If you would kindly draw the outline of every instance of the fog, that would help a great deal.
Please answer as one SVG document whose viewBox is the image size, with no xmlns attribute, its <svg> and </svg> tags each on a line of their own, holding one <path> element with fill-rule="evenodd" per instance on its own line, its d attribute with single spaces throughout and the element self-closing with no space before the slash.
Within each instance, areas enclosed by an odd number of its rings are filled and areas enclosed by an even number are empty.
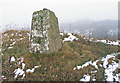
<svg viewBox="0 0 120 83">
<path fill-rule="evenodd" d="M 25 29 L 30 30 L 32 17 L 33 12 L 40 10 L 44 9 L 42 8 L 47 8 L 55 13 L 55 14 L 58 18 L 59 23 L 61 32 L 72 32 L 77 33 L 80 35 L 84 35 L 89 37 L 102 38 L 113 38 L 117 39 L 118 35 L 117 33 L 118 31 L 118 27 L 117 23 L 118 17 L 118 1 L 120 0 L 0 0 L 0 32 L 5 30 L 14 29 Z"/>
<path fill-rule="evenodd" d="M 47 8 L 54 12 L 56 12 L 55 13 L 59 20 L 59 23 L 73 22 L 77 20 L 85 20 L 85 19 L 89 20 L 93 20 L 95 21 L 108 19 L 117 20 L 118 16 L 118 0 L 0 0 L 0 25 L 10 24 L 14 23 L 15 24 L 26 24 L 30 26 L 31 25 L 32 13 L 35 11 L 40 10 L 44 8 Z"/>
</svg>

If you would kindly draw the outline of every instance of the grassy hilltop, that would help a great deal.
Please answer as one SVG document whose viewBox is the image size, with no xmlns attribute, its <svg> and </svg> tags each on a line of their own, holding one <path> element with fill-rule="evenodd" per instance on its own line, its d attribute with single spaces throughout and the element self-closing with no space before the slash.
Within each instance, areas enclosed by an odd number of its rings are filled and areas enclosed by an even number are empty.
<svg viewBox="0 0 120 83">
<path fill-rule="evenodd" d="M 10 30 L 3 33 L 2 34 L 2 42 L 3 40 L 2 47 L 2 75 L 3 75 L 7 78 L 4 80 L 23 80 L 23 81 L 28 80 L 34 80 L 34 81 L 38 80 L 43 81 L 43 80 L 47 81 L 51 80 L 56 81 L 60 80 L 65 81 L 78 81 L 82 78 L 84 74 L 91 74 L 90 71 L 92 71 L 96 70 L 94 66 L 90 65 L 79 70 L 78 69 L 74 70 L 72 69 L 75 67 L 79 65 L 81 65 L 90 60 L 94 61 L 98 59 L 99 60 L 97 64 L 102 64 L 101 60 L 100 59 L 108 54 L 115 53 L 113 52 L 117 53 L 118 51 L 118 46 L 103 44 L 105 43 L 96 42 L 92 42 L 88 40 L 84 39 L 84 37 L 82 37 L 76 34 L 74 34 L 78 39 L 79 40 L 70 41 L 66 42 L 68 41 L 62 43 L 62 48 L 56 52 L 51 54 L 45 55 L 46 54 L 41 54 L 38 52 L 34 53 L 30 53 L 29 50 L 29 31 L 24 31 Z M 41 65 L 40 67 L 36 68 L 34 72 L 33 73 L 29 73 L 25 72 L 25 76 L 24 79 L 21 79 L 22 76 L 19 76 L 15 79 L 14 79 L 15 73 L 14 75 L 14 70 L 17 68 L 21 68 L 23 63 L 17 64 L 17 59 L 23 57 L 24 59 L 25 66 L 24 71 L 28 69 L 28 68 L 31 69 L 35 66 L 37 65 Z M 95 74 L 97 82 L 99 80 L 105 80 L 104 73 L 104 68 L 99 66 L 98 65 L 99 69 Z M 14 56 L 16 60 L 15 62 L 10 62 L 10 58 L 13 56 Z M 69 35 L 65 34 L 61 37 L 62 40 Z M 117 61 L 117 56 L 115 60 Z M 108 61 L 111 63 L 111 60 Z"/>
</svg>

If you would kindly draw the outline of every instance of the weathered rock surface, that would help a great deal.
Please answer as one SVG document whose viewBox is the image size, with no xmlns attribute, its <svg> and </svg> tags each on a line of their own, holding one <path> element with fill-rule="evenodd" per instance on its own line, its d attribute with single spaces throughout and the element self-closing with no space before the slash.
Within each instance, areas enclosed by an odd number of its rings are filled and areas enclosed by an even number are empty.
<svg viewBox="0 0 120 83">
<path fill-rule="evenodd" d="M 33 13 L 32 22 L 31 30 L 30 43 L 30 50 L 31 52 L 35 52 L 46 53 L 46 54 L 54 52 L 60 49 L 61 47 L 60 33 L 59 30 L 58 20 L 54 13 L 54 12 L 51 11 L 47 9 L 45 10 L 43 10 L 37 11 Z"/>
</svg>

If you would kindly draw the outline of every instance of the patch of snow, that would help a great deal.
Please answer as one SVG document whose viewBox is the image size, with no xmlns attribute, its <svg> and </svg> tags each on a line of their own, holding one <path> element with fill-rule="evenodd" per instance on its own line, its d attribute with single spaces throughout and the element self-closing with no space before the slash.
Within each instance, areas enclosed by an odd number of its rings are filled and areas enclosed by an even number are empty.
<svg viewBox="0 0 120 83">
<path fill-rule="evenodd" d="M 19 36 L 22 36 L 22 34 L 19 34 Z"/>
<path fill-rule="evenodd" d="M 76 70 L 76 67 L 74 67 L 73 70 Z"/>
<path fill-rule="evenodd" d="M 64 38 L 63 43 L 65 41 L 69 41 L 78 40 L 78 38 L 70 33 L 68 33 L 66 34 L 70 36 L 68 38 Z"/>
<path fill-rule="evenodd" d="M 9 34 L 4 34 L 4 36 L 7 36 Z"/>
<path fill-rule="evenodd" d="M 112 61 L 112 63 L 108 65 L 108 59 L 112 58 L 112 59 L 115 59 L 115 57 L 116 55 L 120 54 L 120 52 L 119 53 L 112 53 L 112 54 L 107 55 L 106 57 L 104 57 L 101 60 L 103 62 L 103 66 L 101 64 L 99 64 L 100 66 L 105 68 L 105 71 L 104 71 L 105 72 L 104 75 L 105 75 L 106 81 L 120 81 L 118 80 L 119 77 L 118 76 L 120 76 L 119 74 L 115 74 L 114 71 L 118 68 L 118 65 L 119 63 L 117 63 L 115 61 Z M 93 64 L 92 61 L 89 61 L 82 65 L 82 66 L 77 66 L 77 69 L 83 68 L 84 67 L 88 66 L 90 63 L 91 65 L 95 66 L 96 69 L 98 69 L 98 67 L 96 63 L 98 62 L 99 60 L 94 61 Z M 82 79 L 80 79 L 80 81 L 91 81 L 89 80 L 90 79 L 90 75 L 87 74 L 87 75 L 84 75 Z M 94 71 L 91 71 L 92 75 L 95 75 L 93 73 L 96 73 L 97 72 L 97 70 Z M 95 77 L 94 78 L 92 78 L 93 81 L 96 81 Z M 76 69 L 76 67 L 73 68 L 74 71 Z M 108 65 L 108 66 L 107 66 Z"/>
<path fill-rule="evenodd" d="M 28 36 L 30 36 L 30 33 L 27 33 Z"/>
<path fill-rule="evenodd" d="M 113 58 L 115 58 L 115 54 L 114 53 L 109 55 L 108 54 L 105 58 L 104 56 L 101 61 L 105 62 L 103 63 L 103 67 L 106 68 L 108 63 L 108 59 Z"/>
<path fill-rule="evenodd" d="M 4 76 L 2 76 L 2 79 L 6 79 L 6 77 Z"/>
<path fill-rule="evenodd" d="M 46 70 L 46 68 L 43 69 Z"/>
<path fill-rule="evenodd" d="M 29 73 L 29 72 L 33 73 L 35 69 L 36 68 L 31 68 L 33 69 L 27 69 L 26 72 Z"/>
<path fill-rule="evenodd" d="M 24 58 L 22 57 L 17 59 L 17 60 L 21 60 L 17 63 L 20 64 L 23 62 Z"/>
<path fill-rule="evenodd" d="M 92 64 L 92 61 L 91 60 L 87 62 L 81 66 L 77 66 L 77 69 L 80 69 L 88 66 L 88 65 Z"/>
<path fill-rule="evenodd" d="M 12 36 L 14 36 L 13 32 L 11 35 Z"/>
<path fill-rule="evenodd" d="M 100 60 L 97 60 L 93 62 L 92 65 L 97 69 L 98 69 L 97 62 Z"/>
<path fill-rule="evenodd" d="M 12 41 L 12 39 L 9 40 Z"/>
<path fill-rule="evenodd" d="M 91 59 L 90 61 L 87 62 L 81 66 L 77 66 L 77 69 L 80 69 L 86 67 L 91 64 L 92 65 L 97 69 L 98 69 L 98 66 L 95 64 L 100 60 L 97 60 L 92 63 Z"/>
<path fill-rule="evenodd" d="M 95 77 L 94 79 L 93 77 L 92 81 L 96 81 Z"/>
<path fill-rule="evenodd" d="M 99 65 L 100 67 L 104 67 L 100 64 Z"/>
<path fill-rule="evenodd" d="M 25 73 L 22 69 L 18 68 L 19 69 L 15 69 L 14 74 L 15 72 L 15 77 L 13 78 L 18 78 L 16 77 L 21 76 Z"/>
<path fill-rule="evenodd" d="M 25 75 L 24 73 L 23 76 L 21 79 L 24 79 Z"/>
<path fill-rule="evenodd" d="M 15 62 L 15 58 L 16 57 L 12 56 L 10 62 Z"/>
<path fill-rule="evenodd" d="M 8 47 L 8 49 L 12 49 L 14 47 Z"/>
<path fill-rule="evenodd" d="M 114 45 L 119 45 L 119 41 L 118 40 L 116 41 L 104 40 L 98 40 L 95 42 L 101 42 L 105 44 Z"/>
<path fill-rule="evenodd" d="M 62 36 L 65 34 L 61 33 L 59 34 Z"/>
<path fill-rule="evenodd" d="M 9 45 L 12 46 L 13 46 L 16 42 L 16 41 L 11 44 Z"/>
<path fill-rule="evenodd" d="M 118 77 L 114 76 L 113 73 L 117 68 L 118 67 L 118 63 L 114 62 L 108 66 L 109 67 L 105 69 L 105 74 L 104 74 L 106 77 L 106 81 L 114 81 L 114 78 L 117 82 L 118 81 Z"/>
<path fill-rule="evenodd" d="M 115 81 L 113 80 L 118 81 L 118 75 L 116 74 L 115 76 L 113 73 L 118 67 L 118 63 L 117 63 L 114 61 L 113 60 L 111 64 L 108 65 L 108 61 L 108 59 L 113 58 L 114 60 L 116 55 L 118 55 L 114 53 L 109 55 L 108 55 L 104 58 L 102 58 L 103 64 L 104 69 L 105 67 L 105 73 L 104 74 L 106 77 L 106 81 Z M 107 68 L 107 64 L 108 66 Z M 119 54 L 119 53 L 118 52 L 118 54 Z"/>
<path fill-rule="evenodd" d="M 18 39 L 21 40 L 23 40 L 23 38 Z"/>
<path fill-rule="evenodd" d="M 38 68 L 40 66 L 34 66 L 34 68 Z"/>
<path fill-rule="evenodd" d="M 96 69 L 95 71 L 91 71 L 91 73 L 96 73 L 97 71 Z"/>
<path fill-rule="evenodd" d="M 90 81 L 90 75 L 88 73 L 87 75 L 84 75 L 82 79 L 79 80 L 81 81 L 86 81 L 86 82 Z"/>
<path fill-rule="evenodd" d="M 25 67 L 25 63 L 22 63 L 22 69 L 26 68 Z"/>
</svg>

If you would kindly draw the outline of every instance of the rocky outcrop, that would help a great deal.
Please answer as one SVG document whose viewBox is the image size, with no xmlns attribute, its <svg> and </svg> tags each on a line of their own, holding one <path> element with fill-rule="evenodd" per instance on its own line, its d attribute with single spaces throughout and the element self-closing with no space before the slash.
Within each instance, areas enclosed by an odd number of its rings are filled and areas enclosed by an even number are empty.
<svg viewBox="0 0 120 83">
<path fill-rule="evenodd" d="M 32 22 L 31 30 L 30 43 L 30 51 L 33 52 L 48 53 L 46 54 L 54 52 L 60 49 L 61 47 L 60 33 L 59 30 L 58 20 L 54 13 L 54 12 L 51 11 L 47 9 L 43 10 L 37 11 L 33 13 Z"/>
</svg>

